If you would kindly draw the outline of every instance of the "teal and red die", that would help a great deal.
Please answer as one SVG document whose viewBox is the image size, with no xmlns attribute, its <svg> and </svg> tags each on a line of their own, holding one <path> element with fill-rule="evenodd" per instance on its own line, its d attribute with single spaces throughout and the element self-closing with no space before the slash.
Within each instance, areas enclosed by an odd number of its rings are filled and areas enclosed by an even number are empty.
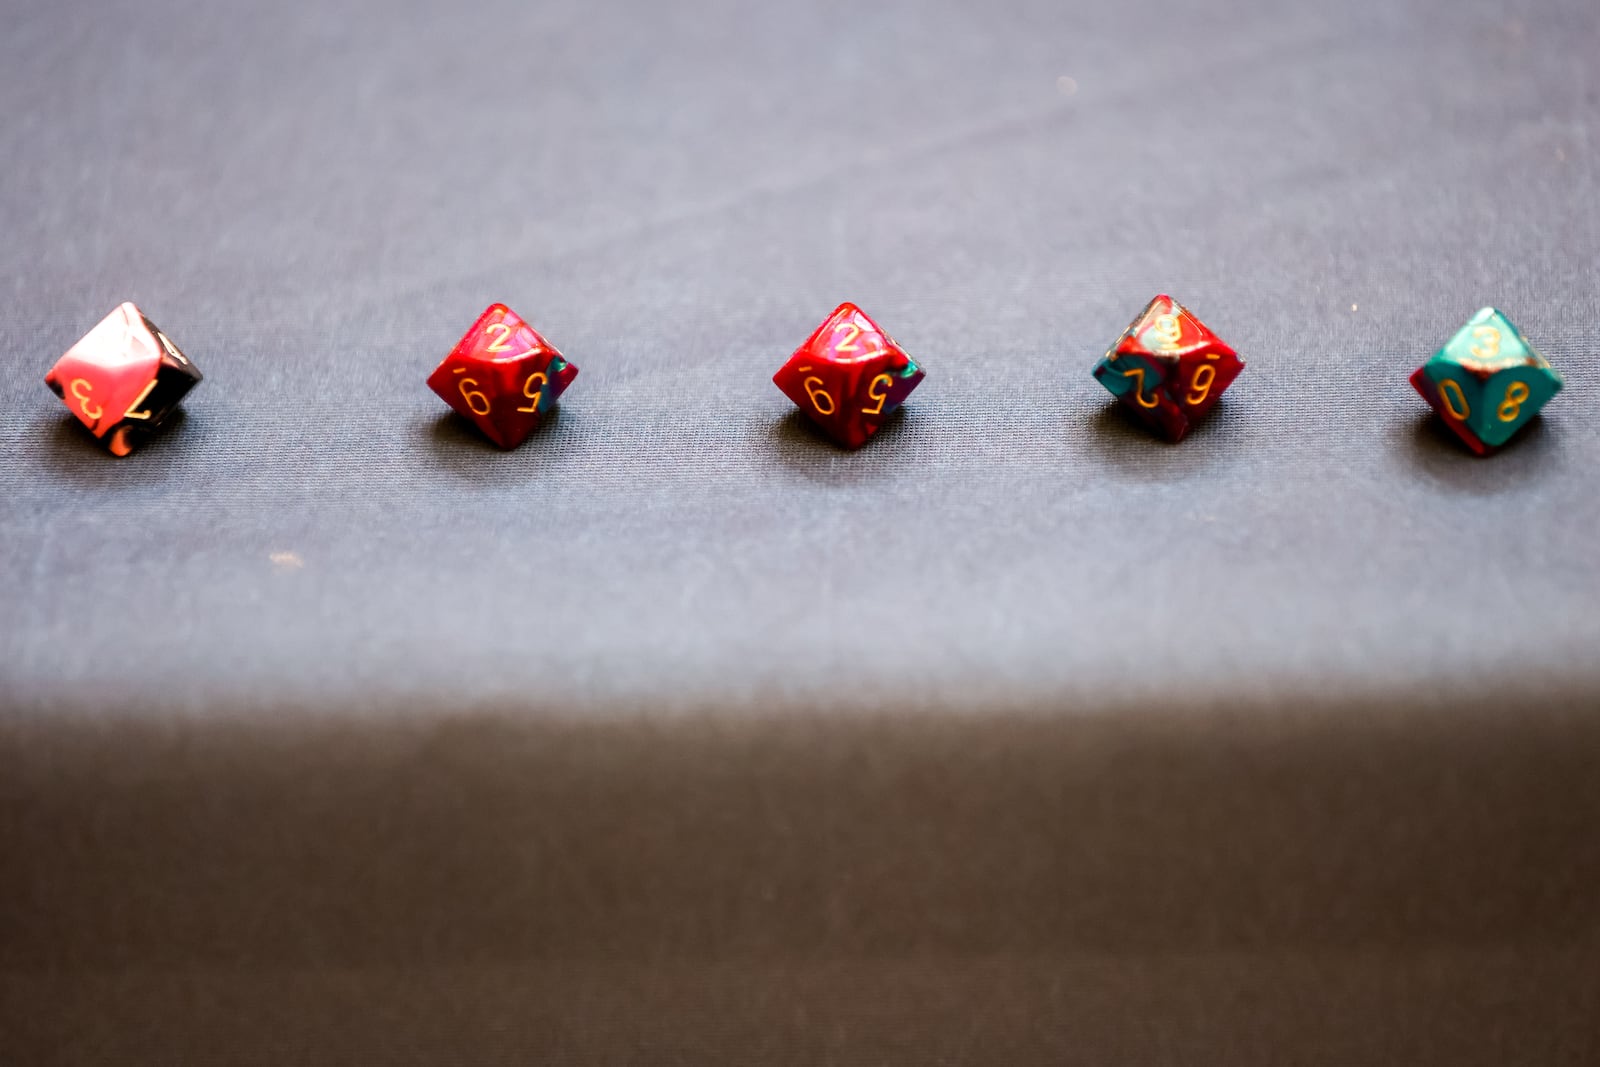
<svg viewBox="0 0 1600 1067">
<path fill-rule="evenodd" d="M 1562 388 L 1563 379 L 1500 311 L 1488 306 L 1477 312 L 1436 354 L 1410 376 L 1410 383 L 1475 454 L 1485 457 L 1501 448 Z"/>
<path fill-rule="evenodd" d="M 1198 420 L 1208 413 L 1245 366 L 1235 351 L 1183 306 L 1165 294 L 1156 296 L 1133 321 L 1093 369 L 1093 375 L 1129 411 L 1153 431 L 1173 442 L 1181 440 Z"/>
<path fill-rule="evenodd" d="M 901 405 L 926 375 L 923 369 L 892 338 L 856 305 L 846 302 L 834 310 L 775 374 L 774 383 L 828 436 L 844 448 L 860 449 Z"/>
</svg>

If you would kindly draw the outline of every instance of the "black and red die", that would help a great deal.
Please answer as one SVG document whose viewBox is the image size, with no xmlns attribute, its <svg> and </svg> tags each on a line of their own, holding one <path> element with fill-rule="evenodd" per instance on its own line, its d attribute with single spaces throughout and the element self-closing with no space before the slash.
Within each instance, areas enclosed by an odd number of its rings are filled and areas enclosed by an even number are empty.
<svg viewBox="0 0 1600 1067">
<path fill-rule="evenodd" d="M 199 370 L 132 302 L 122 303 L 66 352 L 46 375 L 45 382 L 81 423 L 116 456 L 127 456 L 165 423 L 191 388 L 203 379 Z"/>
</svg>

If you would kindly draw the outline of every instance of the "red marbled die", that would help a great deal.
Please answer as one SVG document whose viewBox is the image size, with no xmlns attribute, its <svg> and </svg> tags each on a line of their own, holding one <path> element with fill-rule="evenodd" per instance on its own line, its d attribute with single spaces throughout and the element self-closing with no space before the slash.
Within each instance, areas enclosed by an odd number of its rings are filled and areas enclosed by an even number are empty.
<svg viewBox="0 0 1600 1067">
<path fill-rule="evenodd" d="M 560 352 L 506 305 L 497 303 L 488 307 L 426 381 L 430 388 L 457 412 L 474 423 L 494 443 L 504 449 L 514 448 L 533 432 L 577 375 L 579 368 L 565 359 Z"/>
<path fill-rule="evenodd" d="M 774 382 L 826 435 L 845 448 L 858 449 L 880 429 L 886 419 L 900 406 L 926 375 L 922 368 L 855 304 L 842 303 L 809 337 L 774 376 Z"/>
</svg>

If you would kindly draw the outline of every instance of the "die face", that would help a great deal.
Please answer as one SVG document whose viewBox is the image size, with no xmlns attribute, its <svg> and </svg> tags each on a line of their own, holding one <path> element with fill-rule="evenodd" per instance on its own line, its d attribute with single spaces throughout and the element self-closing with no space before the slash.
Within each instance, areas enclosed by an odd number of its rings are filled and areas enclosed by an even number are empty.
<svg viewBox="0 0 1600 1067">
<path fill-rule="evenodd" d="M 1094 377 L 1146 426 L 1171 441 L 1181 440 L 1198 420 L 1207 414 L 1245 367 L 1235 351 L 1178 302 L 1163 294 L 1156 297 L 1138 314 L 1093 370 Z"/>
<path fill-rule="evenodd" d="M 1140 353 L 1122 354 L 1113 349 L 1094 369 L 1094 377 L 1143 423 L 1155 432 L 1173 441 L 1181 440 L 1188 431 L 1190 423 L 1167 388 L 1169 381 L 1177 378 L 1180 368 L 1177 360 Z"/>
<path fill-rule="evenodd" d="M 151 435 L 170 417 L 189 390 L 203 379 L 200 371 L 133 303 L 124 303 L 93 328 L 54 365 L 46 377 L 46 383 L 76 417 L 117 456 L 126 456 Z"/>
<path fill-rule="evenodd" d="M 1474 315 L 1411 379 L 1413 386 L 1475 453 L 1485 456 L 1505 445 L 1562 387 L 1562 378 L 1500 311 L 1486 307 Z"/>
<path fill-rule="evenodd" d="M 1533 365 L 1505 369 L 1491 376 L 1483 387 L 1483 404 L 1474 414 L 1473 427 L 1481 441 L 1493 448 L 1503 447 L 1560 389 L 1560 381 L 1550 370 Z"/>
<path fill-rule="evenodd" d="M 106 439 L 107 447 L 117 456 L 125 456 L 149 440 L 176 410 L 184 396 L 202 379 L 199 371 L 166 337 L 158 332 L 158 340 L 163 343 L 164 350 L 154 383 L 142 402 L 125 413 L 123 420 L 112 428 Z"/>
<path fill-rule="evenodd" d="M 579 371 L 528 324 L 503 304 L 494 304 L 485 311 L 430 376 L 427 384 L 457 412 L 471 421 L 500 448 L 513 449 L 537 428 Z"/>
<path fill-rule="evenodd" d="M 815 330 L 774 376 L 774 383 L 833 440 L 848 449 L 860 448 L 880 429 L 884 421 L 898 409 L 926 374 L 881 328 L 854 304 L 843 303 Z"/>
<path fill-rule="evenodd" d="M 1190 426 L 1208 413 L 1243 369 L 1243 363 L 1231 349 L 1219 342 L 1187 353 L 1180 357 L 1178 374 L 1173 393 Z"/>
<path fill-rule="evenodd" d="M 1480 310 L 1450 338 L 1435 356 L 1453 364 L 1489 373 L 1510 367 L 1528 364 L 1530 360 L 1538 358 L 1516 327 L 1497 309 L 1487 307 Z"/>
<path fill-rule="evenodd" d="M 1482 379 L 1456 364 L 1436 358 L 1413 373 L 1411 383 L 1417 391 L 1440 416 L 1446 424 L 1475 454 L 1486 455 L 1492 449 L 1478 437 L 1468 419 L 1482 408 L 1484 387 Z"/>
<path fill-rule="evenodd" d="M 1130 324 L 1114 347 L 1122 353 L 1142 353 L 1159 357 L 1178 356 L 1218 346 L 1232 353 L 1209 328 L 1184 307 L 1168 295 L 1160 294 L 1153 298 Z"/>
</svg>

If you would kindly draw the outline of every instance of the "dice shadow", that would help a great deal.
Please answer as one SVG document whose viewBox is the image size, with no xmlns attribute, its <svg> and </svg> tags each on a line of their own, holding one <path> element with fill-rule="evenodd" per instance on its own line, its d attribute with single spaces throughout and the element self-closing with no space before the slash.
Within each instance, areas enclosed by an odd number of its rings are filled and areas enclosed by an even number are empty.
<svg viewBox="0 0 1600 1067">
<path fill-rule="evenodd" d="M 451 410 L 429 419 L 421 432 L 429 450 L 440 467 L 476 481 L 507 483 L 523 482 L 536 475 L 541 468 L 527 461 L 542 451 L 541 446 L 556 434 L 562 420 L 562 408 L 558 404 L 543 416 L 540 426 L 514 449 L 502 449 L 486 437 L 471 420 Z"/>
<path fill-rule="evenodd" d="M 903 406 L 884 419 L 877 433 L 859 449 L 851 450 L 836 443 L 800 410 L 792 409 L 769 425 L 767 439 L 770 451 L 780 463 L 812 480 L 833 484 L 856 483 L 881 473 L 887 475 L 899 467 L 901 457 L 893 457 L 893 462 L 872 459 L 868 454 L 882 449 L 893 450 L 904 446 L 911 436 L 906 425 L 906 412 Z"/>
<path fill-rule="evenodd" d="M 1557 440 L 1540 415 L 1534 416 L 1499 452 L 1486 456 L 1475 455 L 1437 412 L 1429 411 L 1415 419 L 1405 433 L 1405 455 L 1413 468 L 1436 483 L 1454 491 L 1472 495 L 1491 496 L 1526 484 L 1550 469 Z"/>
<path fill-rule="evenodd" d="M 174 475 L 173 458 L 181 458 L 181 450 L 193 448 L 198 433 L 194 422 L 188 419 L 183 408 L 179 408 L 164 420 L 158 432 L 127 456 L 117 457 L 72 414 L 63 414 L 52 419 L 40 452 L 56 476 L 82 484 L 100 487 L 146 487 L 164 482 Z"/>
<path fill-rule="evenodd" d="M 1181 442 L 1172 442 L 1154 433 L 1115 400 L 1103 405 L 1090 421 L 1088 435 L 1099 455 L 1099 470 L 1139 482 L 1174 481 L 1194 475 L 1217 460 L 1216 442 L 1206 443 L 1212 435 L 1226 435 L 1226 401 L 1225 397 L 1217 403 L 1208 416 L 1193 427 Z"/>
</svg>

